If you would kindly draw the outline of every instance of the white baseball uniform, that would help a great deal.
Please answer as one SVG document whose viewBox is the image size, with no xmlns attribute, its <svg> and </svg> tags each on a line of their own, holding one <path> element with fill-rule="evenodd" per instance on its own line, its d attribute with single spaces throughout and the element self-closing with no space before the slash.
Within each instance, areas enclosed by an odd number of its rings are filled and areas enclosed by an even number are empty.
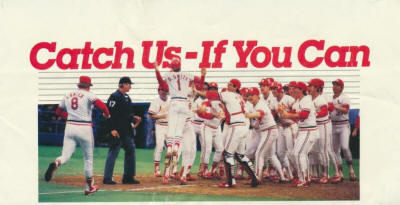
<svg viewBox="0 0 400 205">
<path fill-rule="evenodd" d="M 164 143 L 166 139 L 171 145 L 172 143 L 173 138 L 172 140 L 167 134 L 168 134 L 168 120 L 167 118 L 165 119 L 157 119 L 155 123 L 156 145 L 154 151 L 154 160 L 159 162 L 161 159 L 162 152 L 164 147 Z M 170 100 L 169 101 L 168 97 L 166 101 L 162 100 L 158 95 L 151 103 L 148 112 L 151 114 L 156 115 L 160 115 L 167 114 L 168 112 Z"/>
<path fill-rule="evenodd" d="M 223 112 L 223 111 L 219 105 L 221 103 L 218 101 L 206 101 L 201 104 L 205 106 L 206 106 L 206 116 L 207 114 L 211 117 L 205 119 L 204 124 L 204 142 L 205 149 L 204 158 L 204 162 L 209 162 L 210 154 L 211 156 L 212 147 L 216 148 L 215 149 L 215 153 L 213 158 L 213 162 L 217 163 L 220 161 L 222 154 L 223 148 L 222 137 L 222 133 L 220 128 L 221 122 L 221 120 L 214 116 L 218 113 Z"/>
<path fill-rule="evenodd" d="M 258 135 L 259 141 L 256 152 L 256 173 L 260 179 L 262 177 L 262 173 L 265 162 L 263 157 L 266 156 L 266 159 L 270 161 L 273 167 L 277 170 L 279 174 L 282 179 L 284 178 L 281 164 L 278 159 L 275 153 L 274 154 L 275 149 L 273 147 L 278 137 L 278 132 L 275 120 L 268 106 L 265 101 L 261 100 L 254 106 L 253 111 L 258 112 L 262 115 L 258 120 L 257 118 L 258 125 L 253 134 Z"/>
<path fill-rule="evenodd" d="M 206 120 L 202 118 L 197 114 L 197 110 L 201 107 L 202 103 L 206 101 L 208 99 L 200 97 L 199 97 L 195 100 L 194 101 L 192 107 L 192 109 L 194 113 L 192 121 L 192 125 L 194 132 L 195 136 L 198 136 L 200 144 L 201 149 L 200 162 L 200 163 L 207 164 L 208 164 L 208 161 L 205 161 L 204 158 L 205 153 L 204 134 L 204 120 Z"/>
<path fill-rule="evenodd" d="M 188 101 L 187 99 L 189 94 L 193 90 L 189 87 L 190 81 L 195 80 L 193 75 L 181 72 L 168 72 L 162 79 L 168 84 L 169 88 L 170 100 L 171 98 L 170 105 L 168 115 L 168 123 L 169 121 L 168 130 L 168 136 L 175 138 L 174 139 L 174 150 L 178 151 L 182 137 L 185 124 L 186 117 L 190 111 Z"/>
<path fill-rule="evenodd" d="M 297 113 L 304 112 L 309 112 L 307 118 L 303 119 L 299 119 L 298 123 L 298 127 L 299 127 L 293 150 L 290 156 L 294 164 L 301 182 L 304 182 L 308 176 L 308 155 L 313 145 L 318 138 L 318 133 L 316 125 L 316 115 L 315 108 L 312 102 L 311 96 L 307 95 L 298 100 L 294 103 L 292 107 Z"/>
<path fill-rule="evenodd" d="M 349 112 L 345 113 L 335 109 L 335 110 L 330 113 L 330 115 L 332 122 L 332 129 L 333 147 L 336 154 L 337 164 L 342 165 L 342 159 L 340 153 L 341 149 L 347 162 L 348 163 L 352 163 L 352 155 L 349 146 L 350 127 L 349 120 Z M 350 110 L 350 99 L 346 94 L 341 93 L 337 98 L 332 98 L 332 102 L 335 107 L 348 107 Z"/>
<path fill-rule="evenodd" d="M 277 152 L 278 158 L 280 161 L 283 167 L 285 167 L 290 177 L 291 175 L 291 167 L 289 161 L 289 153 L 291 153 L 293 149 L 294 143 L 294 141 L 296 137 L 298 128 L 297 123 L 297 121 L 292 119 L 283 119 L 279 118 L 278 124 L 278 128 L 279 136 L 277 140 Z M 286 108 L 287 113 L 291 110 L 295 100 L 294 98 L 288 95 L 283 94 L 282 98 L 280 99 L 278 103 L 280 105 L 284 105 Z"/>
<path fill-rule="evenodd" d="M 94 144 L 92 124 L 92 113 L 93 103 L 98 99 L 95 94 L 84 90 L 79 89 L 69 93 L 65 95 L 63 99 L 59 105 L 59 107 L 68 112 L 68 117 L 65 129 L 64 141 L 63 142 L 62 154 L 56 160 L 60 162 L 60 164 L 64 164 L 68 162 L 74 152 L 77 145 L 80 145 L 84 155 L 84 171 L 86 178 L 91 178 L 93 175 L 93 154 Z"/>
</svg>

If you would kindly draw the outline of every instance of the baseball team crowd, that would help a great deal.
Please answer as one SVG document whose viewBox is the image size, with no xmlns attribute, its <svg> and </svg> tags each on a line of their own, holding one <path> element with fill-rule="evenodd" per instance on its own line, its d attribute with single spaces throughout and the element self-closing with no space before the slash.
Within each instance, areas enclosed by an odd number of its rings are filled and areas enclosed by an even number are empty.
<svg viewBox="0 0 400 205">
<path fill-rule="evenodd" d="M 182 186 L 195 179 L 190 171 L 196 157 L 196 138 L 198 137 L 201 146 L 200 164 L 196 179 L 218 179 L 222 181 L 217 185 L 222 188 L 232 188 L 237 186 L 236 180 L 248 180 L 249 186 L 256 187 L 267 179 L 275 183 L 291 183 L 295 187 L 306 187 L 313 183 L 339 183 L 344 180 L 343 175 L 341 151 L 347 163 L 349 172 L 349 180 L 356 180 L 349 143 L 349 135 L 355 135 L 360 126 L 357 120 L 354 132 L 350 132 L 349 116 L 350 98 L 343 93 L 344 82 L 340 79 L 333 81 L 333 97 L 323 94 L 325 81 L 317 78 L 311 79 L 307 83 L 293 81 L 284 85 L 271 78 L 260 79 L 259 87 L 243 88 L 239 79 L 231 79 L 225 88 L 219 89 L 217 82 L 205 82 L 206 69 L 201 69 L 201 76 L 197 77 L 181 71 L 180 58 L 172 58 L 171 63 L 171 71 L 162 76 L 156 63 L 156 77 L 158 81 L 158 96 L 151 102 L 149 110 L 150 118 L 155 120 L 156 144 L 154 151 L 154 177 L 160 177 L 160 183 L 167 184 L 172 180 L 178 180 Z M 64 139 L 62 155 L 50 164 L 45 176 L 46 182 L 51 179 L 56 168 L 69 160 L 75 149 L 76 144 L 80 144 L 84 153 L 86 183 L 85 194 L 95 193 L 98 189 L 93 180 L 93 134 L 91 128 L 91 109 L 93 105 L 99 108 L 105 117 L 110 119 L 110 134 L 116 143 L 111 143 L 105 167 L 103 184 L 116 184 L 112 177 L 115 160 L 121 147 L 125 150 L 125 163 L 122 184 L 136 184 L 141 183 L 135 179 L 135 147 L 128 133 L 141 119 L 137 116 L 133 116 L 129 107 L 131 101 L 128 95 L 132 83 L 129 77 L 121 77 L 118 89 L 111 95 L 106 104 L 102 103 L 90 90 L 91 80 L 89 76 L 80 76 L 78 89 L 66 95 L 55 112 L 67 120 Z M 333 165 L 334 175 L 329 177 L 329 165 Z M 213 148 L 215 152 L 210 164 L 210 159 Z M 165 149 L 166 153 L 162 160 L 162 154 Z M 159 166 L 164 163 L 163 171 Z M 178 171 L 179 161 L 182 162 Z"/>
</svg>

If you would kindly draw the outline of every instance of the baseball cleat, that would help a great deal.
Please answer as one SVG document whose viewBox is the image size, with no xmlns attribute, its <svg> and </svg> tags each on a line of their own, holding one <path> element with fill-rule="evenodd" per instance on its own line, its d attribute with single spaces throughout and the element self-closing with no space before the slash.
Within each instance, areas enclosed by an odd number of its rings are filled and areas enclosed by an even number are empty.
<svg viewBox="0 0 400 205">
<path fill-rule="evenodd" d="M 162 179 L 162 184 L 168 184 L 169 182 L 169 177 L 167 176 L 163 176 Z"/>
<path fill-rule="evenodd" d="M 237 180 L 244 180 L 245 178 L 242 174 L 238 174 L 233 177 Z"/>
<path fill-rule="evenodd" d="M 186 185 L 187 184 L 187 180 L 186 177 L 182 177 L 181 179 L 180 177 L 180 185 Z"/>
<path fill-rule="evenodd" d="M 329 181 L 329 177 L 325 176 L 321 178 L 320 178 L 318 182 L 320 184 L 327 184 Z"/>
<path fill-rule="evenodd" d="M 54 172 L 57 168 L 57 164 L 55 162 L 51 162 L 53 163 L 50 163 L 47 170 L 45 174 L 45 181 L 50 181 L 52 177 Z"/>
<path fill-rule="evenodd" d="M 220 188 L 236 188 L 236 184 L 232 184 L 232 186 L 229 186 L 229 184 L 225 182 L 223 182 L 218 185 Z"/>
<path fill-rule="evenodd" d="M 97 192 L 99 188 L 98 187 L 97 185 L 92 185 L 94 186 L 91 186 L 89 190 L 85 190 L 85 195 L 93 194 L 93 193 Z"/>
<path fill-rule="evenodd" d="M 357 179 L 357 178 L 354 172 L 352 173 L 350 173 L 350 175 L 349 180 L 352 181 L 356 181 Z"/>
<path fill-rule="evenodd" d="M 299 181 L 295 181 L 297 182 L 292 185 L 295 187 L 308 187 L 308 185 L 307 181 L 301 182 L 303 181 L 297 180 Z"/>
<path fill-rule="evenodd" d="M 174 172 L 171 176 L 171 178 L 176 180 L 180 180 L 180 177 L 178 173 L 176 172 L 175 174 Z"/>
<path fill-rule="evenodd" d="M 334 183 L 334 184 L 338 183 L 342 181 L 342 177 L 339 175 L 334 175 L 329 181 L 330 183 Z"/>
<path fill-rule="evenodd" d="M 159 171 L 155 171 L 157 172 L 154 172 L 154 176 L 157 177 L 162 177 L 161 173 Z"/>
<path fill-rule="evenodd" d="M 196 181 L 196 178 L 193 177 L 189 174 L 187 174 L 186 177 L 187 181 Z"/>
</svg>

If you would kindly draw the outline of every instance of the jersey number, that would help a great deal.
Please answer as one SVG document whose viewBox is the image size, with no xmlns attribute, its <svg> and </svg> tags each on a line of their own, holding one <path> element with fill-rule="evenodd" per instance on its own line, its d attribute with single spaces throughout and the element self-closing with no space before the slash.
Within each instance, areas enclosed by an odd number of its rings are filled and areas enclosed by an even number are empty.
<svg viewBox="0 0 400 205">
<path fill-rule="evenodd" d="M 177 75 L 177 80 L 178 90 L 181 90 L 180 79 L 180 75 Z"/>
<path fill-rule="evenodd" d="M 71 108 L 74 110 L 78 109 L 78 98 L 77 97 L 73 97 L 71 100 Z"/>
</svg>

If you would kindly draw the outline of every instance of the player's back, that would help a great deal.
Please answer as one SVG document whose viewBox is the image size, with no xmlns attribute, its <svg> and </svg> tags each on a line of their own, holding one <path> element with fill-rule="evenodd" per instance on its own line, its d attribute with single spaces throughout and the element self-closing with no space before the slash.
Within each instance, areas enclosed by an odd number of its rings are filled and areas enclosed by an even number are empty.
<svg viewBox="0 0 400 205">
<path fill-rule="evenodd" d="M 66 94 L 60 106 L 68 112 L 68 120 L 70 121 L 91 122 L 92 120 L 92 111 L 93 103 L 97 98 L 93 93 L 84 90 L 78 89 L 79 90 L 72 91 Z"/>
<path fill-rule="evenodd" d="M 165 73 L 164 79 L 167 83 L 169 87 L 169 92 L 171 99 L 173 99 L 177 97 L 180 98 L 187 98 L 188 94 L 193 90 L 189 87 L 190 81 L 194 80 L 193 79 L 193 75 L 187 73 L 177 72 L 170 72 L 166 74 Z"/>
</svg>

